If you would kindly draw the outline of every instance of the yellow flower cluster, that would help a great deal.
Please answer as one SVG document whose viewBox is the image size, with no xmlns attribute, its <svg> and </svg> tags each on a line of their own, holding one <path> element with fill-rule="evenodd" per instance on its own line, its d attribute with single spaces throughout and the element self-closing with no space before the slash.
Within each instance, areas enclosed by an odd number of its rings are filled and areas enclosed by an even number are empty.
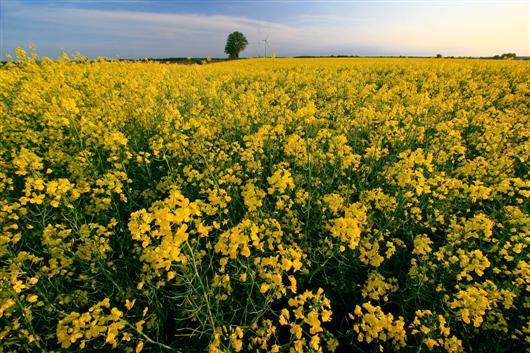
<svg viewBox="0 0 530 353">
<path fill-rule="evenodd" d="M 57 338 L 62 348 L 68 348 L 79 341 L 79 349 L 85 348 L 88 342 L 100 337 L 105 337 L 105 343 L 112 345 L 115 349 L 118 343 L 117 339 L 121 330 L 125 329 L 126 323 L 121 319 L 124 313 L 115 307 L 110 308 L 110 303 L 109 298 L 105 298 L 104 300 L 90 307 L 89 311 L 82 314 L 75 312 L 70 313 L 58 322 L 57 329 Z M 130 340 L 130 335 L 126 336 L 120 339 Z"/>
<path fill-rule="evenodd" d="M 269 184 L 268 193 L 271 194 L 277 192 L 281 194 L 285 193 L 285 191 L 293 189 L 295 185 L 293 179 L 289 170 L 281 168 L 275 171 L 267 180 Z"/>
<path fill-rule="evenodd" d="M 198 218 L 200 212 L 196 203 L 191 202 L 187 199 L 176 189 L 173 187 L 168 197 L 162 201 L 154 203 L 150 208 L 149 212 L 144 209 L 132 213 L 128 227 L 133 240 L 141 243 L 140 260 L 147 264 L 146 271 L 153 270 L 156 274 L 160 275 L 161 270 L 168 274 L 168 280 L 175 276 L 171 271 L 172 265 L 176 263 L 186 263 L 189 259 L 182 253 L 182 249 L 189 236 L 188 223 L 192 223 L 195 217 L 196 223 L 200 225 Z"/>
<path fill-rule="evenodd" d="M 443 315 L 434 315 L 431 310 L 426 310 L 417 310 L 413 321 L 410 325 L 412 335 L 418 335 L 423 337 L 423 344 L 431 351 L 438 348 L 443 348 L 448 353 L 458 353 L 463 352 L 462 341 L 450 333 L 452 332 L 448 325 L 447 321 Z"/>
<path fill-rule="evenodd" d="M 362 294 L 363 298 L 367 297 L 372 300 L 379 300 L 388 301 L 388 294 L 392 292 L 396 292 L 398 288 L 396 284 L 398 279 L 394 278 L 390 278 L 387 281 L 385 277 L 376 271 L 373 271 L 368 274 L 367 280 L 362 290 Z"/>
<path fill-rule="evenodd" d="M 529 61 L 513 60 L 331 58 L 327 59 L 252 59 L 197 65 L 118 61 L 64 55 L 54 60 L 18 49 L 15 58 L 0 64 L 0 352 L 205 352 L 366 352 L 370 351 L 439 352 L 525 352 L 530 344 L 530 177 L 528 165 L 530 152 Z"/>
<path fill-rule="evenodd" d="M 350 249 L 355 249 L 360 241 L 361 230 L 359 226 L 358 221 L 354 218 L 339 218 L 332 220 L 330 230 L 331 236 L 338 238 L 343 242 L 347 244 Z"/>
<path fill-rule="evenodd" d="M 385 314 L 381 307 L 372 305 L 370 302 L 355 306 L 354 315 L 350 313 L 348 317 L 359 322 L 353 324 L 353 329 L 357 336 L 358 342 L 363 342 L 370 343 L 374 341 L 385 342 L 391 342 L 395 350 L 406 346 L 406 335 L 404 317 L 395 318 L 391 313 Z M 383 351 L 383 346 L 379 344 L 379 349 Z"/>
<path fill-rule="evenodd" d="M 463 323 L 470 324 L 472 320 L 474 327 L 480 327 L 483 321 L 483 317 L 490 308 L 490 301 L 488 298 L 488 292 L 481 288 L 474 287 L 470 287 L 464 290 L 460 290 L 456 295 L 454 301 L 449 304 L 452 309 L 457 309 Z"/>
<path fill-rule="evenodd" d="M 293 346 L 289 351 L 298 353 L 309 352 L 323 352 L 325 348 L 328 351 L 335 351 L 337 344 L 336 339 L 326 330 L 322 326 L 322 324 L 331 321 L 332 313 L 329 300 L 325 296 L 323 290 L 320 288 L 314 293 L 307 291 L 289 300 L 289 309 L 282 309 L 279 319 L 280 325 L 289 326 L 289 331 L 293 339 Z"/>
</svg>

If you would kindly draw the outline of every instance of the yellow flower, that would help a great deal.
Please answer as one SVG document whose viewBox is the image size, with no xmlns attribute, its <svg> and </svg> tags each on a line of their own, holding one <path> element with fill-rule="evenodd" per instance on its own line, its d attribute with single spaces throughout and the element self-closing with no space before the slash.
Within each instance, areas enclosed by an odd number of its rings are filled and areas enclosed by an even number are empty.
<svg viewBox="0 0 530 353">
<path fill-rule="evenodd" d="M 263 199 L 265 196 L 265 192 L 258 188 L 253 184 L 247 184 L 243 189 L 242 195 L 244 199 L 244 202 L 247 207 L 249 211 L 254 211 L 263 205 Z"/>
<path fill-rule="evenodd" d="M 285 193 L 288 190 L 292 190 L 295 186 L 294 181 L 289 170 L 281 168 L 275 171 L 267 180 L 270 186 L 268 189 L 268 193 L 271 194 L 277 192 L 281 194 Z"/>
<path fill-rule="evenodd" d="M 361 231 L 359 224 L 357 220 L 353 218 L 337 218 L 331 221 L 330 230 L 332 236 L 338 238 L 342 241 L 347 244 L 350 249 L 355 249 L 359 243 L 360 239 Z"/>
</svg>

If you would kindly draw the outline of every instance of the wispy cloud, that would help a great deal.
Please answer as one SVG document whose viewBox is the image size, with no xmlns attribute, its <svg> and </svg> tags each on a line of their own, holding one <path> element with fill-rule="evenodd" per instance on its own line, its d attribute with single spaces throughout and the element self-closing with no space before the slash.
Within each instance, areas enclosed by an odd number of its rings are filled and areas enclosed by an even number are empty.
<svg viewBox="0 0 530 353">
<path fill-rule="evenodd" d="M 91 10 L 71 8 L 38 8 L 13 7 L 13 11 L 10 15 L 14 22 L 22 20 L 38 24 L 48 29 L 50 37 L 55 37 L 57 45 L 65 43 L 73 36 L 81 40 L 77 43 L 70 43 L 67 49 L 77 49 L 82 50 L 87 41 L 92 42 L 100 39 L 104 42 L 111 38 L 117 39 L 114 47 L 104 50 L 108 53 L 128 46 L 132 47 L 130 53 L 134 55 L 144 46 L 152 49 L 157 46 L 159 55 L 221 55 L 223 51 L 224 41 L 228 33 L 238 30 L 247 34 L 251 44 L 259 42 L 258 34 L 265 29 L 271 36 L 287 40 L 296 36 L 296 30 L 289 26 L 283 24 L 240 17 L 217 15 L 208 16 L 192 14 L 164 14 L 151 12 Z M 29 31 L 24 37 L 39 44 L 38 40 L 41 35 L 38 31 Z M 6 41 L 13 42 L 15 38 L 15 28 L 9 28 L 6 35 Z"/>
<path fill-rule="evenodd" d="M 164 13 L 137 11 L 81 9 L 71 6 L 72 0 L 68 0 L 60 7 L 27 6 L 19 1 L 9 1 L 3 8 L 5 23 L 3 33 L 4 47 L 23 45 L 33 42 L 47 53 L 59 52 L 61 47 L 71 52 L 77 50 L 91 56 L 103 55 L 112 56 L 117 55 L 134 57 L 157 56 L 223 56 L 224 41 L 228 33 L 238 30 L 246 34 L 250 43 L 245 55 L 254 56 L 262 53 L 263 37 L 267 36 L 271 44 L 271 49 L 282 55 L 323 54 L 428 54 L 434 53 L 488 55 L 504 51 L 517 51 L 522 54 L 528 54 L 528 21 L 514 19 L 510 21 L 496 17 L 495 13 L 479 18 L 470 17 L 459 21 L 453 20 L 449 17 L 443 21 L 431 22 L 427 19 L 411 23 L 394 19 L 386 21 L 369 16 L 356 16 L 300 13 L 285 23 L 261 20 L 241 16 Z"/>
</svg>

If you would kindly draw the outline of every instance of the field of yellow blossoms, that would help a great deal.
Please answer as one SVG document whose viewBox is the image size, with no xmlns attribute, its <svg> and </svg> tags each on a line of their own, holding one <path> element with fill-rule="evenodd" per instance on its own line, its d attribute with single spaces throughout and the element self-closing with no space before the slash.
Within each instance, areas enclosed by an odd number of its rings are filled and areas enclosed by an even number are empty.
<svg viewBox="0 0 530 353">
<path fill-rule="evenodd" d="M 524 352 L 530 345 L 530 88 L 530 63 L 519 61 L 423 59 L 255 59 L 196 66 L 141 62 L 89 61 L 79 55 L 49 60 L 17 50 L 18 59 L 0 66 L 0 352 L 421 352 Z"/>
</svg>

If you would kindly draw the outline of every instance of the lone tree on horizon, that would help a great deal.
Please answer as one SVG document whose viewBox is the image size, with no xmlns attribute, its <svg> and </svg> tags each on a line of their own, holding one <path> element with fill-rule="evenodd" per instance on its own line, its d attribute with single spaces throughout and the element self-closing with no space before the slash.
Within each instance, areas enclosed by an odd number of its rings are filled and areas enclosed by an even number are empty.
<svg viewBox="0 0 530 353">
<path fill-rule="evenodd" d="M 225 53 L 228 54 L 230 59 L 235 59 L 239 58 L 239 53 L 245 49 L 248 44 L 246 37 L 240 32 L 236 31 L 228 35 L 227 40 L 225 47 Z"/>
</svg>

